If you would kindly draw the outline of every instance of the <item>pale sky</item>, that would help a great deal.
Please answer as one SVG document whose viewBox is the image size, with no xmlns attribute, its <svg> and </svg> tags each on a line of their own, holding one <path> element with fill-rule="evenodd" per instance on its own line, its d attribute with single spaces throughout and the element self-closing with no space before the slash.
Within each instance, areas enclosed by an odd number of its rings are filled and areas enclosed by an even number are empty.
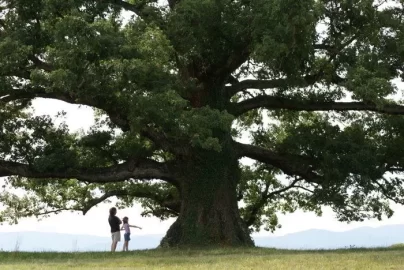
<svg viewBox="0 0 404 270">
<path fill-rule="evenodd" d="M 73 234 L 85 234 L 109 237 L 109 226 L 107 221 L 108 213 L 108 209 L 114 205 L 111 204 L 103 204 L 91 210 L 84 217 L 80 212 L 73 213 L 67 212 L 39 221 L 33 218 L 29 218 L 21 220 L 18 225 L 6 225 L 0 226 L 0 232 L 25 231 L 55 232 Z M 273 235 L 277 236 L 309 229 L 323 229 L 337 231 L 342 231 L 364 226 L 370 226 L 375 227 L 390 224 L 404 224 L 404 210 L 403 206 L 394 205 L 393 207 L 395 214 L 392 218 L 380 222 L 376 220 L 371 220 L 360 223 L 354 223 L 348 224 L 338 222 L 331 210 L 325 209 L 324 213 L 322 217 L 317 217 L 312 213 L 304 213 L 300 211 L 286 215 L 280 215 L 280 221 L 282 228 L 276 231 Z M 72 132 L 82 128 L 86 129 L 94 123 L 92 110 L 87 107 L 80 107 L 59 101 L 51 100 L 39 99 L 34 101 L 34 107 L 37 115 L 49 114 L 53 116 L 59 111 L 63 110 L 67 112 L 66 120 Z M 128 216 L 131 223 L 143 227 L 143 230 L 133 230 L 132 234 L 164 234 L 172 223 L 174 219 L 162 222 L 156 218 L 144 218 L 140 216 L 141 211 L 141 207 L 138 205 L 132 208 L 118 210 L 118 217 Z M 263 231 L 257 235 L 270 235 L 271 233 Z"/>
</svg>

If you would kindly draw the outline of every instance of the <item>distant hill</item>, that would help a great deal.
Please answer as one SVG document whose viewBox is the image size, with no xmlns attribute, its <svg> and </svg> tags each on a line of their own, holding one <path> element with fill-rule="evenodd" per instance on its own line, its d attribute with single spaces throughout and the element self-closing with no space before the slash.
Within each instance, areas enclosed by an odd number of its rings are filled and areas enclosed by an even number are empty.
<svg viewBox="0 0 404 270">
<path fill-rule="evenodd" d="M 286 235 L 279 237 L 257 237 L 254 239 L 257 246 L 268 247 L 273 247 L 281 249 L 331 249 L 353 247 L 384 247 L 394 245 L 392 244 L 404 243 L 404 224 L 399 225 L 391 225 L 374 228 L 370 227 L 364 227 L 342 232 L 335 232 L 324 230 L 320 230 L 314 229 Z"/>
<path fill-rule="evenodd" d="M 55 233 L 33 232 L 10 232 L 8 233 L 0 233 L 0 250 L 7 251 L 13 251 L 17 250 L 22 251 L 57 251 L 61 252 L 84 251 L 106 251 L 110 250 L 111 241 L 109 237 L 103 237 L 87 235 L 78 235 Z M 157 247 L 163 235 L 149 235 L 139 236 L 133 235 L 131 238 L 130 249 L 151 249 Z"/>
<path fill-rule="evenodd" d="M 343 232 L 335 232 L 323 230 L 309 230 L 277 237 L 268 236 L 264 237 L 255 237 L 254 239 L 257 246 L 266 247 L 272 247 L 282 249 L 331 249 L 353 247 L 382 247 L 404 242 L 404 225 L 397 225 L 383 226 L 377 228 L 365 227 Z M 22 251 L 58 251 L 62 252 L 83 251 L 108 251 L 110 247 L 110 238 L 87 235 L 77 235 L 53 233 L 33 232 L 14 232 L 10 233 L 0 233 L 0 250 L 9 251 L 19 250 Z M 147 235 L 139 236 L 133 235 L 130 245 L 131 249 L 149 249 L 157 247 L 163 235 Z"/>
</svg>

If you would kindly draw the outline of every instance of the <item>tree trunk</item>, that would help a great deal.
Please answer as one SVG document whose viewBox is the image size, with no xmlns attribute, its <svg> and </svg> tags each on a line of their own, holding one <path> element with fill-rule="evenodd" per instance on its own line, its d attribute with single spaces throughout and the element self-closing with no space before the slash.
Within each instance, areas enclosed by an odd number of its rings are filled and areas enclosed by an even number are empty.
<svg viewBox="0 0 404 270">
<path fill-rule="evenodd" d="M 199 151 L 178 165 L 182 182 L 181 191 L 182 202 L 181 209 L 179 216 L 170 228 L 161 242 L 161 247 L 190 247 L 213 246 L 254 246 L 247 227 L 240 217 L 237 201 L 236 187 L 240 177 L 240 170 L 238 164 L 237 158 L 233 157 L 233 151 L 229 146 L 220 152 L 210 151 Z"/>
</svg>

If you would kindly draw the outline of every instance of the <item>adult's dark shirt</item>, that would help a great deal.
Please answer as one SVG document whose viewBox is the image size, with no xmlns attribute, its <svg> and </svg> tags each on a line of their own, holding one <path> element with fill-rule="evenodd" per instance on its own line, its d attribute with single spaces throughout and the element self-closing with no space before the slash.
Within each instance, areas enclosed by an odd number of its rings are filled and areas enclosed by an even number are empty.
<svg viewBox="0 0 404 270">
<path fill-rule="evenodd" d="M 122 223 L 120 219 L 116 216 L 112 216 L 110 215 L 108 219 L 111 229 L 111 233 L 113 233 L 119 231 L 120 231 L 120 224 Z"/>
</svg>

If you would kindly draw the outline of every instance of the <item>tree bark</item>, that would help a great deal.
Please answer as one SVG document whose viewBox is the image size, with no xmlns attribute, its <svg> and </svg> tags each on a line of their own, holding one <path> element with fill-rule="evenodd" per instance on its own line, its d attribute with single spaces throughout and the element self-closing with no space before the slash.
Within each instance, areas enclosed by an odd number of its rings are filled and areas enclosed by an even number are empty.
<svg viewBox="0 0 404 270">
<path fill-rule="evenodd" d="M 182 202 L 179 216 L 167 233 L 161 242 L 161 247 L 192 247 L 215 246 L 254 246 L 247 227 L 240 216 L 237 201 L 236 187 L 240 177 L 240 171 L 238 165 L 238 161 L 233 149 L 229 145 L 220 152 L 208 151 L 194 153 L 190 159 L 184 160 L 182 164 L 178 164 L 178 168 L 182 168 L 179 174 L 181 178 L 181 196 Z"/>
<path fill-rule="evenodd" d="M 147 180 L 156 179 L 160 179 L 177 186 L 178 184 L 171 174 L 169 172 L 167 168 L 167 164 L 148 159 L 131 160 L 124 163 L 112 166 L 95 168 L 77 168 L 67 167 L 62 170 L 45 171 L 47 170 L 40 171 L 31 165 L 17 162 L 1 160 L 0 158 L 0 177 L 4 177 L 16 175 L 23 177 L 42 179 L 46 178 L 65 179 L 74 178 L 80 181 L 85 181 L 91 183 L 102 183 L 121 182 L 131 178 Z"/>
<path fill-rule="evenodd" d="M 231 103 L 231 105 L 228 109 L 231 114 L 237 117 L 247 112 L 255 109 L 264 108 L 271 110 L 276 110 L 283 109 L 293 111 L 335 111 L 339 112 L 350 111 L 369 111 L 392 115 L 404 115 L 404 106 L 397 104 L 389 103 L 385 100 L 386 104 L 380 105 L 370 101 L 366 102 L 355 101 L 351 102 L 318 101 L 313 101 L 307 100 L 305 101 L 298 99 L 263 95 L 244 100 L 238 103 Z"/>
</svg>

